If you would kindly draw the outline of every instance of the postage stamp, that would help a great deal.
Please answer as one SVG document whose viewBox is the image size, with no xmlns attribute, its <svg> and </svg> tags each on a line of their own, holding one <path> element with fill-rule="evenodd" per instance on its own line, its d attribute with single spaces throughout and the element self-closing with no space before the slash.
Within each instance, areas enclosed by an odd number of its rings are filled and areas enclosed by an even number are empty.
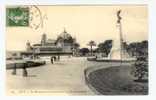
<svg viewBox="0 0 156 100">
<path fill-rule="evenodd" d="M 29 26 L 29 8 L 27 7 L 16 7 L 12 8 L 7 8 L 6 11 L 6 25 L 9 26 Z"/>
</svg>

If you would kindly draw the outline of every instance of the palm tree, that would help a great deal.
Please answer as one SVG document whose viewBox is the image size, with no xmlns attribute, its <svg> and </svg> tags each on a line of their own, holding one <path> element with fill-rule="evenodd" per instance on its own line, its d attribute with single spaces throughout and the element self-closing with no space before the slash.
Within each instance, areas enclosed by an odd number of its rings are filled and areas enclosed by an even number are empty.
<svg viewBox="0 0 156 100">
<path fill-rule="evenodd" d="M 93 49 L 92 51 L 93 46 L 97 46 L 96 45 L 95 41 L 92 40 L 86 45 L 90 46 L 91 53 L 91 57 L 93 54 Z"/>
</svg>

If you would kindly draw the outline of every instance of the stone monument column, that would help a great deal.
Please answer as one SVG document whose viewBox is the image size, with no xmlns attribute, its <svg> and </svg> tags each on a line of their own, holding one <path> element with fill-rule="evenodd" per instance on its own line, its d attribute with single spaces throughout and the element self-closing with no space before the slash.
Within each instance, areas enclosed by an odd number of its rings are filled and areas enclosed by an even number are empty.
<svg viewBox="0 0 156 100">
<path fill-rule="evenodd" d="M 121 21 L 122 17 L 120 16 L 121 10 L 118 10 L 117 13 L 117 22 L 118 32 L 116 33 L 119 33 L 115 35 L 115 39 L 113 40 L 113 44 L 110 54 L 108 56 L 110 59 L 115 60 L 122 60 L 120 61 L 125 60 L 131 59 L 130 58 L 130 57 L 126 50 L 124 49 L 123 44 L 123 36 L 122 29 L 122 25 Z"/>
</svg>

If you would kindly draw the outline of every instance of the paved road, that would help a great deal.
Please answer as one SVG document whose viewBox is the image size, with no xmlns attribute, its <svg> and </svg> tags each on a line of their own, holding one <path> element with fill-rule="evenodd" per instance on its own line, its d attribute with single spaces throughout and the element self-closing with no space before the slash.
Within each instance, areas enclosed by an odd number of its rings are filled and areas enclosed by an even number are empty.
<svg viewBox="0 0 156 100">
<path fill-rule="evenodd" d="M 22 71 L 20 68 L 17 72 L 17 75 L 15 76 L 11 75 L 12 70 L 7 70 L 7 79 L 6 77 L 7 90 L 9 90 L 9 93 L 16 93 L 31 94 L 35 92 L 41 92 L 47 94 L 55 95 L 59 94 L 66 95 L 94 95 L 94 93 L 88 87 L 85 83 L 84 74 L 84 69 L 93 64 L 94 63 L 87 62 L 86 58 L 78 57 L 79 58 L 70 57 L 72 58 L 65 57 L 58 61 L 53 64 L 52 65 L 49 61 L 45 66 L 33 68 L 29 68 L 28 71 L 29 76 L 27 77 L 22 77 Z M 11 91 L 15 89 L 19 91 Z M 27 91 L 22 91 L 25 90 Z"/>
</svg>

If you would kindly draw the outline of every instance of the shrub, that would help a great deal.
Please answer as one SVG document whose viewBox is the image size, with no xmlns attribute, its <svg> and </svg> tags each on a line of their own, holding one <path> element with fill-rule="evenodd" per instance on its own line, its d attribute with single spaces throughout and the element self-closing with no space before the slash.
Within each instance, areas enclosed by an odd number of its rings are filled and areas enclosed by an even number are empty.
<svg viewBox="0 0 156 100">
<path fill-rule="evenodd" d="M 131 74 L 135 77 L 136 77 L 138 81 L 146 80 L 148 76 L 148 60 L 146 56 L 141 56 L 137 57 L 137 60 L 135 62 L 134 66 L 133 66 Z"/>
</svg>

